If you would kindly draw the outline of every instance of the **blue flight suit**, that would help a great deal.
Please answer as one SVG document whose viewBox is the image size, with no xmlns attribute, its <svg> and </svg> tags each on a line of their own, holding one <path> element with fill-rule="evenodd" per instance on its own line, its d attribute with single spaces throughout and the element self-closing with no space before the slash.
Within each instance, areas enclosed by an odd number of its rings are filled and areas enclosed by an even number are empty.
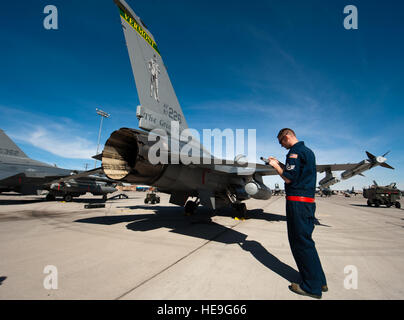
<svg viewBox="0 0 404 320">
<path fill-rule="evenodd" d="M 315 214 L 316 205 L 314 201 L 316 182 L 316 168 L 315 155 L 310 149 L 305 146 L 302 140 L 291 147 L 287 155 L 284 169 L 283 176 L 291 181 L 289 184 L 285 183 L 285 188 L 286 196 L 296 196 L 314 199 L 312 203 L 304 201 L 311 199 L 302 199 L 303 201 L 296 201 L 286 200 L 286 206 L 288 237 L 291 249 L 302 279 L 300 286 L 303 290 L 311 294 L 322 296 L 321 286 L 326 285 L 326 280 L 317 251 L 315 247 L 315 243 L 312 238 L 312 233 L 314 229 Z"/>
</svg>

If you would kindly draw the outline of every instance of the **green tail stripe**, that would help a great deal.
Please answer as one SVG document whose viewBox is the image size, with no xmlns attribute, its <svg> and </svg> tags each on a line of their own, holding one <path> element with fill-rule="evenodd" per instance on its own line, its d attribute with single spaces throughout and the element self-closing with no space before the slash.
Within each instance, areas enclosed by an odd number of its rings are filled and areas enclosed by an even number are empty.
<svg viewBox="0 0 404 320">
<path fill-rule="evenodd" d="M 119 7 L 120 12 L 120 16 L 126 20 L 130 26 L 132 26 L 134 30 L 136 30 L 143 39 L 160 55 L 157 45 L 152 39 L 134 19 L 126 12 L 120 8 Z"/>
</svg>

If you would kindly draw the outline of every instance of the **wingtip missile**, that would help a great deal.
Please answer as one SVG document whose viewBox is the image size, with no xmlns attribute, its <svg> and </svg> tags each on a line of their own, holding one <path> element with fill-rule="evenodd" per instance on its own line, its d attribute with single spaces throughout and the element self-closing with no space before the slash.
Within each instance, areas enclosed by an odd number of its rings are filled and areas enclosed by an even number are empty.
<svg viewBox="0 0 404 320">
<path fill-rule="evenodd" d="M 393 169 L 394 171 L 394 168 L 385 162 L 388 160 L 384 157 L 390 153 L 390 151 L 387 152 L 382 155 L 377 157 L 370 153 L 371 152 L 366 151 L 367 157 L 368 155 L 368 160 L 372 163 L 372 167 L 378 165 L 379 165 L 386 168 Z"/>
<path fill-rule="evenodd" d="M 366 150 L 366 154 L 368 158 L 368 159 L 364 160 L 357 164 L 357 166 L 352 169 L 344 171 L 341 175 L 342 179 L 347 179 L 352 177 L 356 175 L 362 175 L 363 177 L 362 172 L 363 172 L 372 168 L 379 165 L 385 168 L 394 169 L 393 167 L 386 163 L 387 159 L 385 157 L 390 151 L 386 152 L 383 156 L 376 156 L 367 151 Z"/>
</svg>

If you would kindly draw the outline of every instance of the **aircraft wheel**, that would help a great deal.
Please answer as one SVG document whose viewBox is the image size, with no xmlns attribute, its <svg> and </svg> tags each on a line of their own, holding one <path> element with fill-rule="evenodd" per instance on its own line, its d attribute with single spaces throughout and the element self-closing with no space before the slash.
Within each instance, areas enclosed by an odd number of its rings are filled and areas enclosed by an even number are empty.
<svg viewBox="0 0 404 320">
<path fill-rule="evenodd" d="M 245 218 L 247 212 L 247 208 L 245 203 L 235 203 L 233 206 L 237 213 L 237 217 L 240 218 Z"/>
<path fill-rule="evenodd" d="M 71 202 L 73 197 L 71 196 L 73 195 L 67 194 L 64 196 L 64 201 L 69 202 Z"/>
<path fill-rule="evenodd" d="M 401 206 L 400 202 L 396 201 L 398 202 L 395 202 L 395 207 L 399 209 L 401 208 Z"/>
<path fill-rule="evenodd" d="M 198 205 L 197 204 L 196 202 L 189 200 L 191 201 L 187 201 L 184 208 L 185 210 L 185 214 L 189 216 L 194 214 L 196 210 Z"/>
</svg>

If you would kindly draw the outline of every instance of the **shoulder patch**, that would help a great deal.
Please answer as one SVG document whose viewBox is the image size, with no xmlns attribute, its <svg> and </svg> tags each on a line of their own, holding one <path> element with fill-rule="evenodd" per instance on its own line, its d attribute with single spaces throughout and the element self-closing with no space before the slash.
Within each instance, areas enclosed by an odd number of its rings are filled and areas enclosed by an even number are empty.
<svg viewBox="0 0 404 320">
<path fill-rule="evenodd" d="M 287 164 L 286 166 L 286 170 L 291 171 L 289 170 L 294 170 L 295 169 L 295 165 L 293 165 Z"/>
<path fill-rule="evenodd" d="M 298 158 L 298 154 L 291 154 L 290 153 L 289 158 L 293 158 L 296 159 Z"/>
</svg>

